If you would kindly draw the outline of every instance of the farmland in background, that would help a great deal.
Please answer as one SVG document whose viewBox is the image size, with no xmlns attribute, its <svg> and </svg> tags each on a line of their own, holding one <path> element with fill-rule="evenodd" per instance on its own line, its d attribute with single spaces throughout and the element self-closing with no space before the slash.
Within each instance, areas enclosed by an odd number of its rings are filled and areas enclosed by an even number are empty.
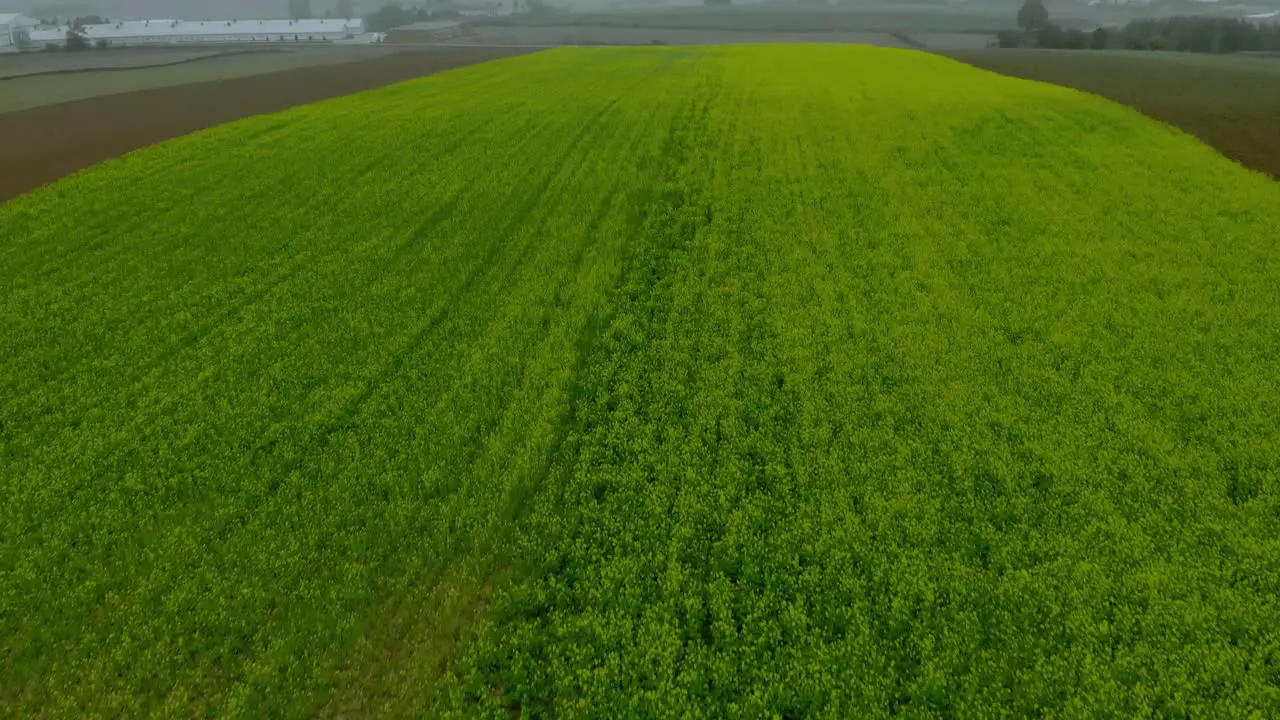
<svg viewBox="0 0 1280 720">
<path fill-rule="evenodd" d="M 770 32 L 894 32 L 915 31 L 992 33 L 996 31 L 1016 28 L 1017 4 L 909 4 L 902 3 L 844 7 L 735 7 L 729 8 L 697 7 L 633 9 L 592 12 L 518 14 L 506 16 L 469 18 L 468 23 L 477 27 L 490 26 L 529 27 L 570 24 L 584 27 L 653 28 Z"/>
<path fill-rule="evenodd" d="M 901 38 L 885 32 L 792 32 L 770 31 L 592 26 L 564 25 L 510 26 L 478 26 L 473 29 L 474 35 L 463 41 L 498 44 L 555 46 L 562 45 L 700 45 L 792 42 L 829 43 L 857 43 L 885 47 L 909 47 L 913 46 Z M 412 35 L 405 33 L 396 38 L 412 39 Z"/>
<path fill-rule="evenodd" d="M 1090 92 L 1130 106 L 1191 133 L 1238 162 L 1280 178 L 1280 58 L 1264 56 L 1223 56 L 1183 53 L 1067 51 L 994 49 L 948 51 L 947 55 L 973 65 L 1012 76 L 1049 82 Z"/>
<path fill-rule="evenodd" d="M 492 63 L 218 128 L 132 154 L 0 206 L 0 685 L 0 707 L 35 714 L 597 716 L 1154 715 L 1270 715 L 1280 708 L 1280 426 L 1279 184 L 1230 162 L 1190 136 L 1098 97 L 998 76 L 926 53 L 843 46 L 562 50 Z"/>
<path fill-rule="evenodd" d="M 31 53 L 0 57 L 0 113 L 89 98 L 141 90 L 247 77 L 281 71 L 336 65 L 383 58 L 404 49 L 383 45 L 336 45 L 277 50 L 263 47 L 216 51 L 194 48 L 156 50 L 117 49 L 78 53 Z M 75 68 L 98 71 L 42 74 Z M 155 67 L 129 67 L 135 65 L 155 65 Z M 192 60 L 175 64 L 175 60 Z"/>
<path fill-rule="evenodd" d="M 204 47 L 185 45 L 128 49 L 112 49 L 108 52 L 27 52 L 0 56 L 0 78 L 5 80 L 16 77 L 63 72 L 128 69 L 187 62 L 237 51 L 215 47 Z"/>
<path fill-rule="evenodd" d="M 258 74 L 214 82 L 185 82 L 180 85 L 106 95 L 0 114 L 0 157 L 5 158 L 5 172 L 0 173 L 0 202 L 100 162 L 164 140 L 242 118 L 337 97 L 491 59 L 526 53 L 525 49 L 460 47 L 407 50 L 374 55 L 371 59 Z M 75 76 L 51 76 L 18 79 L 10 83 L 35 83 L 34 98 L 49 101 L 47 83 L 76 76 L 73 87 L 91 92 L 105 92 L 111 83 L 100 79 L 114 71 Z M 171 70 L 189 80 L 191 75 L 181 67 L 130 72 L 156 73 Z M 217 58 L 198 61 L 211 63 L 236 58 Z M 249 66 L 259 71 L 262 67 L 250 61 Z M 99 77 L 95 85 L 87 77 Z"/>
<path fill-rule="evenodd" d="M 467 38 L 445 41 L 450 44 L 476 44 L 540 46 L 647 45 L 699 45 L 777 43 L 852 43 L 886 47 L 943 50 L 987 48 L 996 36 L 980 33 L 850 31 L 780 31 L 776 30 L 655 28 L 561 24 L 557 25 L 478 25 L 471 28 Z M 435 43 L 428 36 L 418 41 L 410 31 L 392 34 L 395 43 Z"/>
</svg>

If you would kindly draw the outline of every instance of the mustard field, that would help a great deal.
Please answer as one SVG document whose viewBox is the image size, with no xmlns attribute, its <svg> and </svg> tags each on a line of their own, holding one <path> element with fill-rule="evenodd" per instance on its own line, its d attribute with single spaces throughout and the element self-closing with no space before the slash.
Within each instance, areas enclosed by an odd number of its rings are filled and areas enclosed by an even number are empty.
<svg viewBox="0 0 1280 720">
<path fill-rule="evenodd" d="M 820 45 L 560 50 L 504 60 L 214 129 L 131 154 L 0 206 L 0 716 L 803 718 L 944 717 L 1265 717 L 1280 710 L 1280 185 L 1133 111 L 1075 91 L 1007 78 L 918 52 Z"/>
</svg>

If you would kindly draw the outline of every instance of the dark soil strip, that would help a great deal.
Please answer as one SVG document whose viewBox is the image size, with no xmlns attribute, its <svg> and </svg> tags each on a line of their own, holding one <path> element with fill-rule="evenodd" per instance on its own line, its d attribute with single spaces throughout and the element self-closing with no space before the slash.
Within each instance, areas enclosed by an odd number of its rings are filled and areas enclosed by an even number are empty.
<svg viewBox="0 0 1280 720">
<path fill-rule="evenodd" d="M 140 70 L 173 66 L 217 58 L 254 53 L 284 52 L 280 50 L 257 49 L 259 50 L 236 50 L 192 57 L 183 57 L 179 59 L 147 64 L 111 66 L 85 67 L 35 71 L 21 74 L 0 76 L 0 82 L 11 80 L 24 79 L 43 76 Z"/>
<path fill-rule="evenodd" d="M 1266 58 L 1239 58 L 1232 62 L 1206 62 L 1156 55 L 1053 51 L 979 50 L 941 53 L 964 62 L 1007 75 L 1057 84 L 1093 93 L 1121 103 L 1188 132 L 1235 161 L 1280 180 L 1280 73 L 1266 63 L 1279 61 Z"/>
<path fill-rule="evenodd" d="M 192 84 L 112 95 L 0 114 L 0 158 L 4 158 L 0 179 L 0 203 L 43 185 L 93 165 L 155 143 L 253 115 L 263 114 L 350 94 L 493 59 L 527 53 L 526 49 L 490 48 L 451 48 L 397 53 L 378 59 L 278 72 L 237 79 Z"/>
<path fill-rule="evenodd" d="M 904 43 L 904 47 L 919 49 L 926 49 L 926 45 L 911 37 L 905 32 L 897 31 L 886 33 Z"/>
</svg>

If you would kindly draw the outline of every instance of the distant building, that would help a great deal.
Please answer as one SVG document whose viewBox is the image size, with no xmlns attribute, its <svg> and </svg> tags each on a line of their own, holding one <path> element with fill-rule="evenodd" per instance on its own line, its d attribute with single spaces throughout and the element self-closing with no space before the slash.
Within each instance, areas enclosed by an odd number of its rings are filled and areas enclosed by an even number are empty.
<svg viewBox="0 0 1280 720">
<path fill-rule="evenodd" d="M 30 45 L 30 35 L 34 27 L 38 25 L 38 20 L 18 14 L 0 14 L 0 52 L 12 52 L 24 49 Z"/>
<path fill-rule="evenodd" d="M 127 46 L 209 43 L 322 42 L 341 40 L 363 33 L 364 25 L 362 18 L 346 19 L 254 20 L 199 21 L 179 20 L 142 20 L 83 26 L 81 32 L 89 43 L 94 44 L 103 41 L 112 46 Z M 49 27 L 30 31 L 30 41 L 38 47 L 65 46 L 69 26 Z"/>
</svg>

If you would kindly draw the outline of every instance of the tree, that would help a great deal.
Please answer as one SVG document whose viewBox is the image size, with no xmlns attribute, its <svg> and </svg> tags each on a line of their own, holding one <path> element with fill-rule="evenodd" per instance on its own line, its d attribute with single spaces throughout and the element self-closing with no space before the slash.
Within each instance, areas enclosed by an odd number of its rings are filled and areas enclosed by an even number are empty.
<svg viewBox="0 0 1280 720">
<path fill-rule="evenodd" d="M 454 18 L 462 16 L 451 0 L 431 0 L 423 7 L 426 11 L 426 19 Z M 540 2 L 540 10 L 544 12 L 562 12 L 562 9 L 548 2 Z M 529 3 L 525 3 L 525 10 L 531 10 Z"/>
<path fill-rule="evenodd" d="M 1280 28 L 1272 28 L 1237 19 L 1190 16 L 1130 21 L 1123 29 L 1114 33 L 1116 40 L 1113 45 L 1139 50 L 1167 50 L 1212 53 L 1232 53 L 1246 51 L 1264 51 L 1277 49 L 1276 38 L 1280 38 Z"/>
<path fill-rule="evenodd" d="M 371 32 L 384 32 L 396 27 L 411 24 L 415 19 L 415 15 L 398 4 L 391 3 L 384 6 L 366 18 L 366 29 Z"/>
<path fill-rule="evenodd" d="M 90 49 L 90 45 L 85 35 L 81 26 L 74 25 L 66 31 L 66 49 L 70 51 L 81 51 Z"/>
<path fill-rule="evenodd" d="M 289 17 L 295 20 L 308 18 L 312 17 L 310 5 L 310 0 L 289 0 L 288 5 L 289 13 Z"/>
<path fill-rule="evenodd" d="M 1033 32 L 1043 29 L 1049 25 L 1049 14 L 1042 0 L 1025 0 L 1017 15 L 1017 23 L 1019 27 L 1028 32 Z"/>
<path fill-rule="evenodd" d="M 1110 35 L 1107 29 L 1102 27 L 1098 27 L 1093 31 L 1090 42 L 1091 49 L 1098 50 L 1102 50 L 1107 49 L 1110 45 Z"/>
<path fill-rule="evenodd" d="M 336 13 L 337 17 L 347 19 L 355 17 L 352 0 L 338 0 L 336 8 Z"/>
</svg>

